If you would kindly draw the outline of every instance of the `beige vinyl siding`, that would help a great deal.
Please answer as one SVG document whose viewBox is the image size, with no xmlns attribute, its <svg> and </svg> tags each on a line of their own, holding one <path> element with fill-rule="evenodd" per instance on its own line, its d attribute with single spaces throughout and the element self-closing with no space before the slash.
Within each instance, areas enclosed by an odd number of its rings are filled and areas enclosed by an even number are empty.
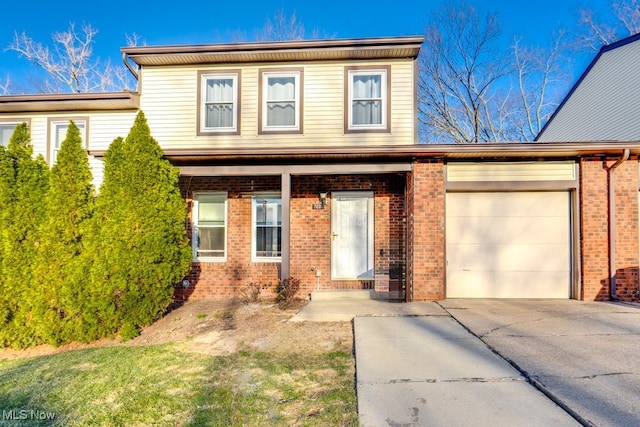
<svg viewBox="0 0 640 427">
<path fill-rule="evenodd" d="M 46 160 L 48 152 L 49 134 L 48 123 L 50 119 L 55 120 L 66 119 L 70 117 L 88 117 L 88 137 L 87 148 L 94 150 L 106 150 L 114 139 L 119 136 L 126 137 L 132 127 L 137 111 L 109 112 L 82 112 L 21 114 L 14 116 L 21 119 L 30 118 L 31 141 L 34 149 L 34 155 L 42 155 Z M 103 177 L 103 161 L 90 156 L 89 161 L 96 188 L 101 184 Z M 2 115 L 2 118 L 11 118 L 11 115 Z"/>
<path fill-rule="evenodd" d="M 126 138 L 130 131 L 138 111 L 127 111 L 129 112 L 106 113 L 102 112 L 98 113 L 89 113 L 89 122 L 88 149 L 95 150 L 106 150 L 114 139 L 118 137 Z"/>
<path fill-rule="evenodd" d="M 141 108 L 146 114 L 152 133 L 163 148 L 208 148 L 294 146 L 306 145 L 315 146 L 414 144 L 414 120 L 415 108 L 413 84 L 414 65 L 412 60 L 384 61 L 314 62 L 275 64 L 235 64 L 231 66 L 197 66 L 145 67 L 142 72 L 142 87 Z M 344 68 L 353 65 L 391 65 L 391 133 L 344 133 L 344 98 L 345 84 Z M 258 134 L 258 111 L 259 69 L 287 69 L 294 67 L 303 69 L 303 134 Z M 231 68 L 241 70 L 240 117 L 240 135 L 209 135 L 197 136 L 196 121 L 198 105 L 197 92 L 197 71 L 227 70 Z"/>
<path fill-rule="evenodd" d="M 548 181 L 552 180 L 567 181 L 572 181 L 577 179 L 576 163 L 572 161 L 561 161 L 559 162 L 528 162 L 506 163 L 475 162 L 463 163 L 451 163 L 447 165 L 447 181 L 451 182 L 514 181 Z"/>
</svg>

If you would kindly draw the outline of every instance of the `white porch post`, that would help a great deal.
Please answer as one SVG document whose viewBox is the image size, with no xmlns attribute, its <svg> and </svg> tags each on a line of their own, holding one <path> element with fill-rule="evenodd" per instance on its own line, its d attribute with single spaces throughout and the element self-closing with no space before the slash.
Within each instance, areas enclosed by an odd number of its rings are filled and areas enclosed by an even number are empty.
<svg viewBox="0 0 640 427">
<path fill-rule="evenodd" d="M 290 278 L 290 207 L 291 185 L 291 178 L 290 173 L 284 171 L 281 175 L 281 198 L 282 202 L 281 247 L 281 264 L 280 279 L 282 280 Z"/>
</svg>

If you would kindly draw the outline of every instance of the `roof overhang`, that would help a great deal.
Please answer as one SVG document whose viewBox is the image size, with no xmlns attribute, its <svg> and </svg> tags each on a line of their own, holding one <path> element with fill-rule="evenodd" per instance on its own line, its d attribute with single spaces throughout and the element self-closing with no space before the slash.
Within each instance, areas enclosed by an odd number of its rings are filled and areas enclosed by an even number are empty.
<svg viewBox="0 0 640 427">
<path fill-rule="evenodd" d="M 139 94 L 135 92 L 123 91 L 125 92 L 91 93 L 51 94 L 37 94 L 6 96 L 0 96 L 0 113 L 6 113 L 56 112 L 71 111 L 89 111 L 112 110 L 138 110 L 140 106 Z"/>
<path fill-rule="evenodd" d="M 382 146 L 308 147 L 285 147 L 218 149 L 214 148 L 164 149 L 165 157 L 176 165 L 239 164 L 256 164 L 275 163 L 279 164 L 313 162 L 400 162 L 417 159 L 480 160 L 488 159 L 497 160 L 540 160 L 544 159 L 590 157 L 596 156 L 609 157 L 621 156 L 627 149 L 632 156 L 640 156 L 640 142 L 611 142 L 528 143 L 441 144 L 430 144 Z M 104 151 L 92 151 L 89 153 L 99 158 L 104 155 Z"/>
<path fill-rule="evenodd" d="M 249 63 L 328 60 L 395 58 L 416 58 L 423 41 L 422 36 L 406 36 L 404 37 L 369 38 L 288 41 L 276 42 L 233 43 L 198 45 L 185 45 L 126 47 L 120 48 L 124 58 L 132 61 L 139 66 L 158 66 L 226 63 Z"/>
</svg>

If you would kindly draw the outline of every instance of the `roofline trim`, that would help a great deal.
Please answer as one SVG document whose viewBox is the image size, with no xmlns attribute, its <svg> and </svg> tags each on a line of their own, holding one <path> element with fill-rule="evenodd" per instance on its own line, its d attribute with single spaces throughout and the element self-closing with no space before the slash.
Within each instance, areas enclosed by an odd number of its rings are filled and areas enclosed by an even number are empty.
<svg viewBox="0 0 640 427">
<path fill-rule="evenodd" d="M 7 113 L 20 113 L 31 112 L 84 110 L 91 109 L 86 105 L 95 103 L 95 110 L 110 110 L 139 109 L 139 101 L 140 97 L 139 93 L 132 91 L 125 91 L 121 92 L 85 93 L 30 94 L 26 95 L 16 95 L 0 96 L 0 112 Z"/>
<path fill-rule="evenodd" d="M 207 44 L 177 45 L 145 46 L 122 47 L 121 52 L 127 56 L 144 55 L 215 53 L 227 53 L 269 51 L 323 49 L 338 48 L 336 49 L 374 47 L 397 46 L 416 44 L 419 48 L 423 41 L 423 36 L 400 36 L 398 37 L 361 38 L 314 40 L 306 40 L 263 42 L 233 43 Z"/>
<path fill-rule="evenodd" d="M 50 102 L 71 101 L 78 101 L 97 100 L 101 101 L 108 100 L 131 99 L 139 95 L 138 93 L 133 91 L 123 91 L 121 92 L 98 92 L 76 93 L 57 93 L 35 94 L 12 95 L 0 96 L 0 104 L 20 102 L 35 102 L 46 101 Z"/>
<path fill-rule="evenodd" d="M 634 155 L 640 155 L 640 141 L 626 142 L 615 141 L 599 142 L 588 142 L 535 143 L 494 143 L 472 144 L 435 144 L 367 146 L 322 147 L 242 148 L 218 149 L 213 148 L 163 149 L 165 157 L 176 159 L 213 158 L 239 159 L 272 157 L 287 158 L 397 158 L 401 157 L 442 158 L 459 159 L 464 158 L 505 157 L 540 158 L 549 157 L 569 157 L 609 155 L 618 155 L 625 150 L 629 150 Z M 101 158 L 106 150 L 91 150 L 89 154 Z"/>
</svg>

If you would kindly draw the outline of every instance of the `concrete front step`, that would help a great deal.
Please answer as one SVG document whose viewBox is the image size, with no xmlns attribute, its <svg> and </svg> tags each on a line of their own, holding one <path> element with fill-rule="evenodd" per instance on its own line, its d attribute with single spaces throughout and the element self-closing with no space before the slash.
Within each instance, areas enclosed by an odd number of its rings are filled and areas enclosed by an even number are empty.
<svg viewBox="0 0 640 427">
<path fill-rule="evenodd" d="M 348 290 L 316 290 L 311 293 L 311 301 L 325 301 L 348 300 L 368 300 L 373 299 L 373 290 L 346 289 Z"/>
</svg>

